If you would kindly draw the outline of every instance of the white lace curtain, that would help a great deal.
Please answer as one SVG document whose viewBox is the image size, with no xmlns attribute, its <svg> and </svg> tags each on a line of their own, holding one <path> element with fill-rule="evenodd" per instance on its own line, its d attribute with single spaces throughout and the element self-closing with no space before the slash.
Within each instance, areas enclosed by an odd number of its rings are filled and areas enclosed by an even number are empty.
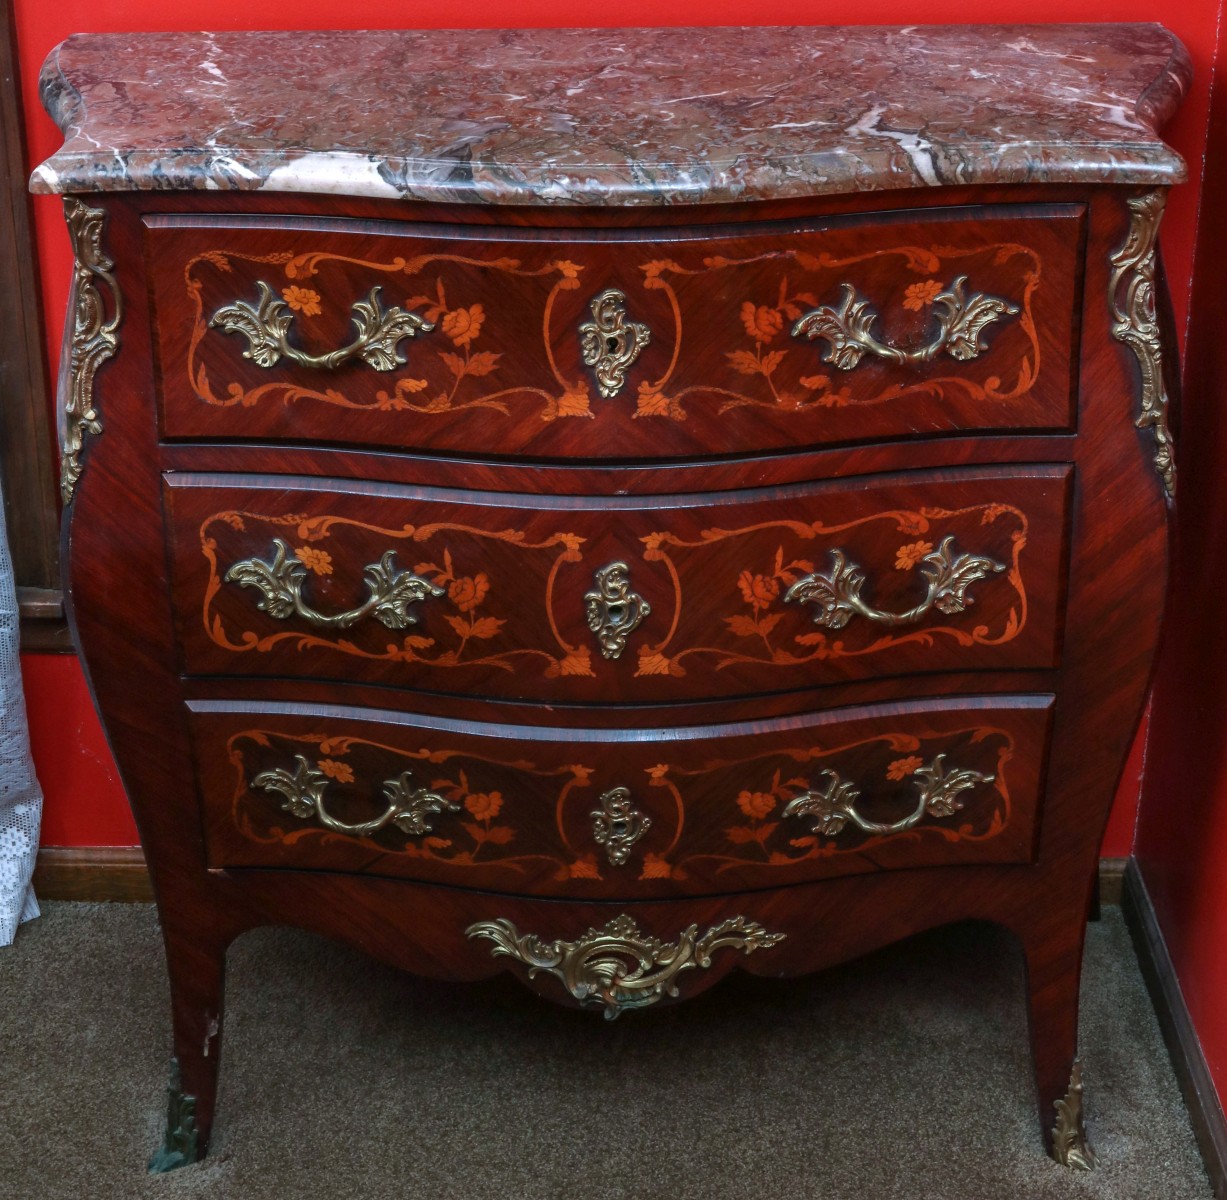
<svg viewBox="0 0 1227 1200">
<path fill-rule="evenodd" d="M 33 768 L 19 659 L 19 619 L 2 500 L 0 500 L 0 947 L 12 944 L 19 924 L 40 914 L 30 882 L 37 848 L 43 797 Z"/>
</svg>

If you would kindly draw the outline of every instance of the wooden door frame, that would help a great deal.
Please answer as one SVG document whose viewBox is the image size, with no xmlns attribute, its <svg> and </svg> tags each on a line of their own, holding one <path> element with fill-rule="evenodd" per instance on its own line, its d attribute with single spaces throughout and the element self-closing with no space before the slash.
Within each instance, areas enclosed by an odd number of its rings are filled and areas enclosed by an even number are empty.
<svg viewBox="0 0 1227 1200">
<path fill-rule="evenodd" d="M 65 623 L 58 553 L 59 514 L 39 276 L 27 187 L 26 145 L 18 69 L 12 0 L 0 0 L 0 140 L 4 157 L 0 178 L 4 190 L 0 206 L 0 479 L 3 483 L 6 521 L 21 620 L 21 646 L 27 650 L 71 650 Z"/>
</svg>

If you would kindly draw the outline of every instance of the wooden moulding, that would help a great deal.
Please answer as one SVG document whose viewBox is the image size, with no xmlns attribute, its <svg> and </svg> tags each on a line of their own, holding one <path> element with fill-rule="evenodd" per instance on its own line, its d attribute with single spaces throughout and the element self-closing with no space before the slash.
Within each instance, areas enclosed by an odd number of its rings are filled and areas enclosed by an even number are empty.
<svg viewBox="0 0 1227 1200">
<path fill-rule="evenodd" d="M 5 386 L 4 404 L 0 408 L 0 469 L 4 482 L 8 539 L 17 584 L 23 651 L 72 651 L 64 617 L 58 557 L 59 514 L 55 490 L 55 464 L 52 450 L 40 299 L 26 175 L 26 152 L 11 0 L 0 0 L 0 152 L 0 303 L 0 370 Z"/>
<path fill-rule="evenodd" d="M 143 851 L 138 847 L 110 848 L 43 848 L 38 852 L 33 881 L 36 895 L 42 900 L 92 902 L 153 903 L 153 893 Z"/>
</svg>

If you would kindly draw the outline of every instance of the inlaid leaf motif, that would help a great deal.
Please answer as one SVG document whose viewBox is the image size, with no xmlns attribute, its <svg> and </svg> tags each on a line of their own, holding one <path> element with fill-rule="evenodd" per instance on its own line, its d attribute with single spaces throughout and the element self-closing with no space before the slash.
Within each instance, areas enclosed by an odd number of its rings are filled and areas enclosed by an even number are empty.
<svg viewBox="0 0 1227 1200">
<path fill-rule="evenodd" d="M 480 377 L 488 375 L 495 370 L 501 354 L 496 352 L 488 351 L 481 351 L 471 355 L 467 365 L 467 373 L 471 376 Z"/>
<path fill-rule="evenodd" d="M 761 373 L 761 362 L 752 352 L 744 350 L 736 350 L 726 354 L 732 366 L 740 373 L 746 375 L 755 375 Z"/>
<path fill-rule="evenodd" d="M 488 616 L 475 619 L 469 631 L 469 636 L 480 639 L 489 639 L 495 637 L 505 622 L 505 619 Z"/>
</svg>

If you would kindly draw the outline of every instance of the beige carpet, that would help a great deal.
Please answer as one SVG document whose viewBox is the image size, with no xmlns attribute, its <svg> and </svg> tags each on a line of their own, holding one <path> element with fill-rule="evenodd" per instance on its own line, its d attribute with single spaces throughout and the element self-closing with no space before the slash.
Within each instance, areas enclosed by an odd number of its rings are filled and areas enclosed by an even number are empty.
<svg viewBox="0 0 1227 1200">
<path fill-rule="evenodd" d="M 0 1196 L 5 1200 L 273 1199 L 520 1200 L 1010 1200 L 1075 1197 L 1120 1200 L 1209 1200 L 1211 1193 L 1118 909 L 1090 928 L 1082 1027 L 1090 1130 L 1103 1167 L 1092 1176 L 1069 1173 L 1043 1156 L 1034 1122 L 1019 960 L 1008 937 L 981 926 L 941 931 L 824 975 L 780 985 L 736 976 L 690 1005 L 607 1021 L 540 1003 L 509 980 L 473 989 L 420 982 L 298 931 L 262 929 L 239 940 L 230 955 L 228 1020 L 218 1124 L 209 1160 L 166 1176 L 146 1176 L 144 1162 L 160 1137 L 170 1042 L 162 954 L 152 908 L 54 903 L 0 955 Z"/>
</svg>

